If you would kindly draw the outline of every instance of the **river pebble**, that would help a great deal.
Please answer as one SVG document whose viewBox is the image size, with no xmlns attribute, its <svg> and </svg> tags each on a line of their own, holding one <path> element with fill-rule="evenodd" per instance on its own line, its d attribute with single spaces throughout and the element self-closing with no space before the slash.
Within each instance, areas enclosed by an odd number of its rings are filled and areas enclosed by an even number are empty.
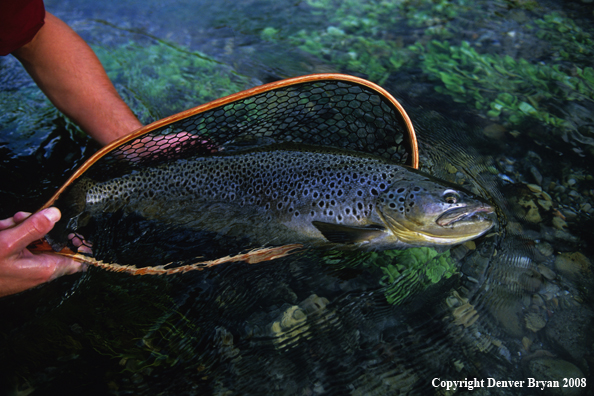
<svg viewBox="0 0 594 396">
<path fill-rule="evenodd" d="M 552 255 L 554 252 L 554 250 L 551 244 L 547 242 L 538 242 L 536 246 L 538 251 L 543 255 L 547 257 Z"/>
<path fill-rule="evenodd" d="M 576 278 L 590 271 L 591 264 L 589 259 L 586 256 L 579 252 L 574 252 L 572 253 L 564 253 L 557 256 L 555 260 L 555 269 L 562 274 L 571 278 Z"/>
</svg>

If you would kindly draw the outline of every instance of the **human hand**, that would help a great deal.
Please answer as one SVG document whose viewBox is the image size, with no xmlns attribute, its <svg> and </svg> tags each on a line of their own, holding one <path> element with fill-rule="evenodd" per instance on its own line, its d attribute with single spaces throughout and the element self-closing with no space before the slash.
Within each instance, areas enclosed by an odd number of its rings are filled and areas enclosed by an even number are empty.
<svg viewBox="0 0 594 396">
<path fill-rule="evenodd" d="M 53 253 L 32 253 L 26 247 L 33 242 L 40 239 L 50 231 L 61 215 L 58 209 L 52 207 L 41 211 L 33 215 L 25 212 L 18 212 L 11 218 L 0 220 L 0 297 L 11 294 L 15 294 L 64 275 L 75 273 L 84 269 L 84 265 L 70 258 Z"/>
</svg>

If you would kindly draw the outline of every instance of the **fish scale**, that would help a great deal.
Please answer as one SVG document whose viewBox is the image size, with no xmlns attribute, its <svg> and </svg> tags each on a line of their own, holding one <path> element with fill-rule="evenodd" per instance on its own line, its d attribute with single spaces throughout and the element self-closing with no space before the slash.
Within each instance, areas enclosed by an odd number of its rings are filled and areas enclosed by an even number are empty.
<svg viewBox="0 0 594 396">
<path fill-rule="evenodd" d="M 282 151 L 256 152 L 230 156 L 217 156 L 178 161 L 155 169 L 149 169 L 125 176 L 116 182 L 98 183 L 89 188 L 86 199 L 90 211 L 129 205 L 137 210 L 142 210 L 130 197 L 130 191 L 142 192 L 139 196 L 143 200 L 159 195 L 159 199 L 168 201 L 191 200 L 208 202 L 225 201 L 231 204 L 236 203 L 239 207 L 252 206 L 259 208 L 271 221 L 272 215 L 269 211 L 274 211 L 276 216 L 286 221 L 303 215 L 312 220 L 330 221 L 354 225 L 367 225 L 366 219 L 374 209 L 377 196 L 388 188 L 393 177 L 401 173 L 401 167 L 387 163 L 381 159 L 361 159 L 356 161 L 350 156 L 325 153 Z"/>
</svg>

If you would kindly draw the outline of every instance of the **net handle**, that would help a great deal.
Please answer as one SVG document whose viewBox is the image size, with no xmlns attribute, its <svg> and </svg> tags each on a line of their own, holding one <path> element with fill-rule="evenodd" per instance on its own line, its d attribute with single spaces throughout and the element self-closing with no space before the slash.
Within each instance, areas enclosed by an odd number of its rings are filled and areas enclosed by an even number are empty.
<svg viewBox="0 0 594 396">
<path fill-rule="evenodd" d="M 133 132 L 114 141 L 100 149 L 79 167 L 74 173 L 38 211 L 42 210 L 51 206 L 68 186 L 84 173 L 94 163 L 117 147 L 140 136 L 173 123 L 197 114 L 243 99 L 259 94 L 277 89 L 299 84 L 326 80 L 346 81 L 362 85 L 376 92 L 387 99 L 398 111 L 404 122 L 408 133 L 408 137 L 411 147 L 411 158 L 409 166 L 418 170 L 419 164 L 418 145 L 413 125 L 408 115 L 400 103 L 386 90 L 373 82 L 354 76 L 336 73 L 325 73 L 323 74 L 313 74 L 286 79 L 262 85 L 220 98 L 198 106 L 164 118 L 142 127 Z"/>
</svg>

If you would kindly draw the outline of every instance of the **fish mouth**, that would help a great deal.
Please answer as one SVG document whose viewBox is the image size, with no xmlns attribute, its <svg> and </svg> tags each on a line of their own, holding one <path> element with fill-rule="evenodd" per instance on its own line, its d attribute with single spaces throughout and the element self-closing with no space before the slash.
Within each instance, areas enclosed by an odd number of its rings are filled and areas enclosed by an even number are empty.
<svg viewBox="0 0 594 396">
<path fill-rule="evenodd" d="M 488 215 L 494 212 L 492 207 L 485 204 L 473 206 L 464 206 L 451 209 L 442 214 L 436 221 L 437 225 L 444 227 L 453 226 L 457 223 L 463 222 L 470 223 L 474 223 L 484 221 L 488 219 Z"/>
</svg>

